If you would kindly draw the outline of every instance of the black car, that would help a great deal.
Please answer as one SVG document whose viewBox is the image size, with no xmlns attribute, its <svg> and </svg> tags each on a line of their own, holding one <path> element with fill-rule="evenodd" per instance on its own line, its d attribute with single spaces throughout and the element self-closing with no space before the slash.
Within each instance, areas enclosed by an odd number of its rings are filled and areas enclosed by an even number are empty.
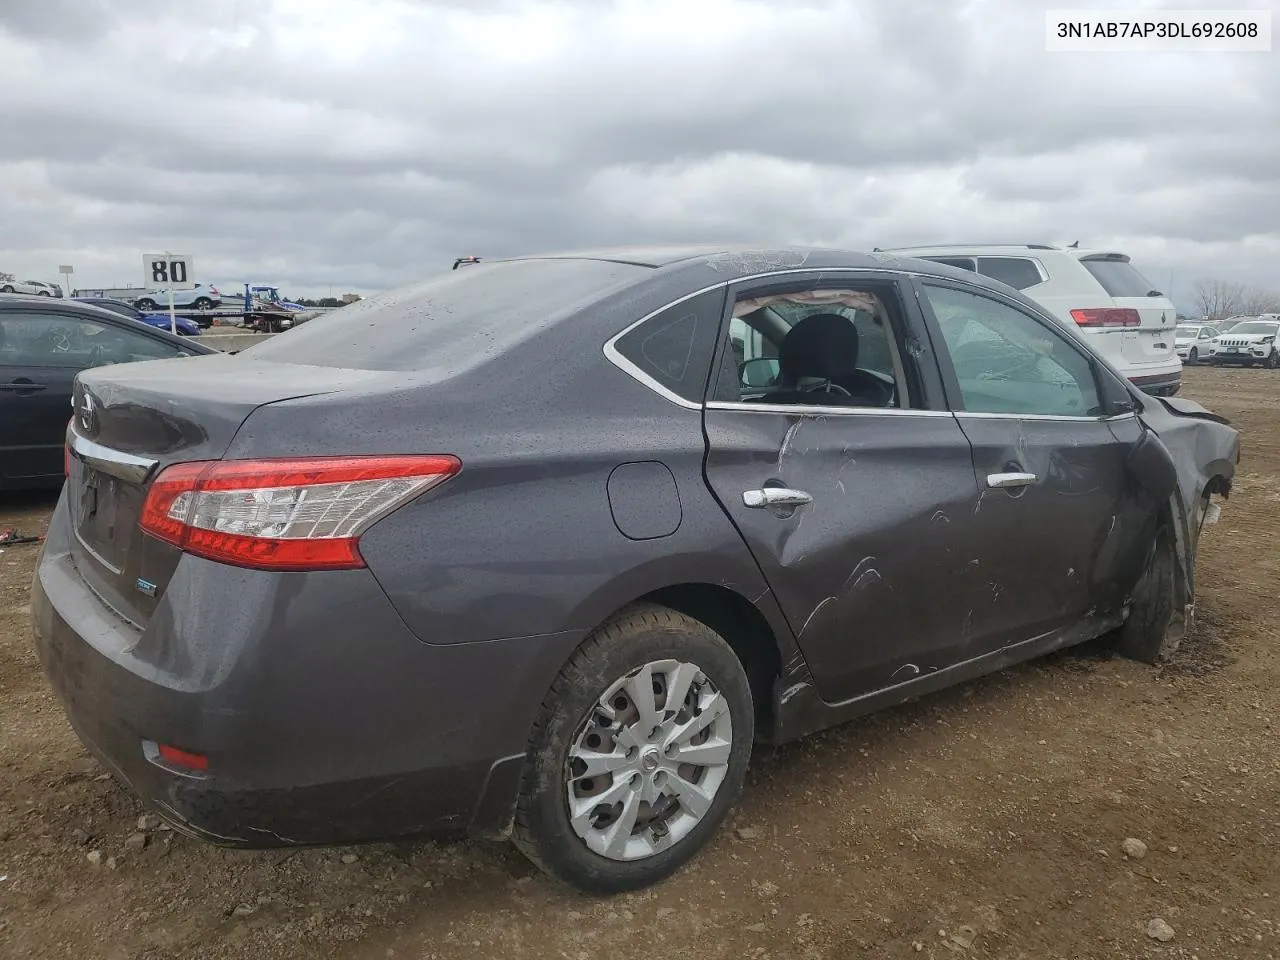
<svg viewBox="0 0 1280 960">
<path fill-rule="evenodd" d="M 1012 288 L 964 270 L 918 260 L 826 250 L 629 249 L 480 262 L 344 308 L 237 354 L 87 371 L 77 379 L 69 478 L 48 530 L 31 601 L 38 653 L 80 736 L 117 775 L 178 829 L 218 843 L 252 846 L 347 842 L 422 834 L 510 837 L 544 870 L 591 891 L 634 889 L 671 873 L 711 837 L 739 793 L 754 742 L 780 742 L 1032 657 L 1107 634 L 1120 652 L 1152 662 L 1172 651 L 1190 624 L 1198 531 L 1230 489 L 1238 450 L 1236 430 L 1190 400 L 1143 395 L 1079 335 Z"/>
<path fill-rule="evenodd" d="M 61 484 L 64 474 L 65 429 L 70 418 L 73 381 L 77 373 L 88 368 L 131 361 L 214 353 L 211 348 L 129 320 L 117 313 L 69 300 L 16 295 L 0 295 L 0 490 Z"/>
</svg>

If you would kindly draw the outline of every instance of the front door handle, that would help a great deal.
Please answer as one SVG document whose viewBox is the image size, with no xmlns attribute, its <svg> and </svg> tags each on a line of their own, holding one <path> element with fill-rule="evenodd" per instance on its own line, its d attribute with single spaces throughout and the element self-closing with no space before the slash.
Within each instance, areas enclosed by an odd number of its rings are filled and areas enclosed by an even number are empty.
<svg viewBox="0 0 1280 960">
<path fill-rule="evenodd" d="M 759 508 L 797 506 L 812 503 L 811 495 L 803 491 L 780 487 L 766 487 L 764 488 L 744 491 L 742 495 L 744 505 L 749 508 Z"/>
<path fill-rule="evenodd" d="M 46 389 L 46 385 L 27 380 L 16 380 L 12 382 L 0 384 L 0 390 L 21 393 L 29 393 L 41 391 Z"/>
<path fill-rule="evenodd" d="M 1026 486 L 1033 484 L 1037 481 L 1037 476 L 1031 473 L 1013 472 L 991 474 L 987 476 L 987 485 L 992 488 L 1010 488 Z"/>
</svg>

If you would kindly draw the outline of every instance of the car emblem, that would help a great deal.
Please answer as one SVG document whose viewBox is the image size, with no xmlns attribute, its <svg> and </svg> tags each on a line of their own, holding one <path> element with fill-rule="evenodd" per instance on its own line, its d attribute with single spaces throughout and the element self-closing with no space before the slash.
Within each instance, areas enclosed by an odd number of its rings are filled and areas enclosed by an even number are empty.
<svg viewBox="0 0 1280 960">
<path fill-rule="evenodd" d="M 97 421 L 96 406 L 91 394 L 85 391 L 82 395 L 77 414 L 78 422 L 85 432 L 91 434 L 96 430 Z"/>
</svg>

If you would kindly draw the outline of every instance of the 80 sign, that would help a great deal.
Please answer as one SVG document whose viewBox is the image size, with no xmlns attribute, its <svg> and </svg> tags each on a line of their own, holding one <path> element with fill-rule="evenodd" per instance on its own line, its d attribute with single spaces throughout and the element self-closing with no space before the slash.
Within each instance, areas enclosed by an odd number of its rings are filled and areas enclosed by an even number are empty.
<svg viewBox="0 0 1280 960">
<path fill-rule="evenodd" d="M 192 258 L 185 255 L 163 254 L 144 254 L 144 287 L 180 290 L 194 288 Z"/>
</svg>

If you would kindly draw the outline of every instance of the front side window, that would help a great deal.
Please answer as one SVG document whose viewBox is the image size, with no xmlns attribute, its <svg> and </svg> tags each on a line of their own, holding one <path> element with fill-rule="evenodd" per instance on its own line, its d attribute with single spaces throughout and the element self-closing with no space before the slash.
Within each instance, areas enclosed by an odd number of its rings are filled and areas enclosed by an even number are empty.
<svg viewBox="0 0 1280 960">
<path fill-rule="evenodd" d="M 885 294 L 869 288 L 820 289 L 811 287 L 736 299 L 729 329 L 729 351 L 734 364 L 723 373 L 716 396 L 734 402 L 781 404 L 786 405 L 891 408 L 906 405 L 905 374 Z M 724 384 L 726 375 L 737 383 Z"/>
<path fill-rule="evenodd" d="M 50 314 L 34 315 L 6 314 L 0 317 L 0 364 L 42 367 L 61 367 L 79 369 L 116 363 L 176 357 L 183 354 L 180 348 L 141 333 L 91 320 Z"/>
<path fill-rule="evenodd" d="M 1029 314 L 991 297 L 926 282 L 922 284 L 954 368 L 965 411 L 999 414 L 1095 417 L 1103 415 L 1100 396 L 1090 359 L 1062 333 Z"/>
</svg>

